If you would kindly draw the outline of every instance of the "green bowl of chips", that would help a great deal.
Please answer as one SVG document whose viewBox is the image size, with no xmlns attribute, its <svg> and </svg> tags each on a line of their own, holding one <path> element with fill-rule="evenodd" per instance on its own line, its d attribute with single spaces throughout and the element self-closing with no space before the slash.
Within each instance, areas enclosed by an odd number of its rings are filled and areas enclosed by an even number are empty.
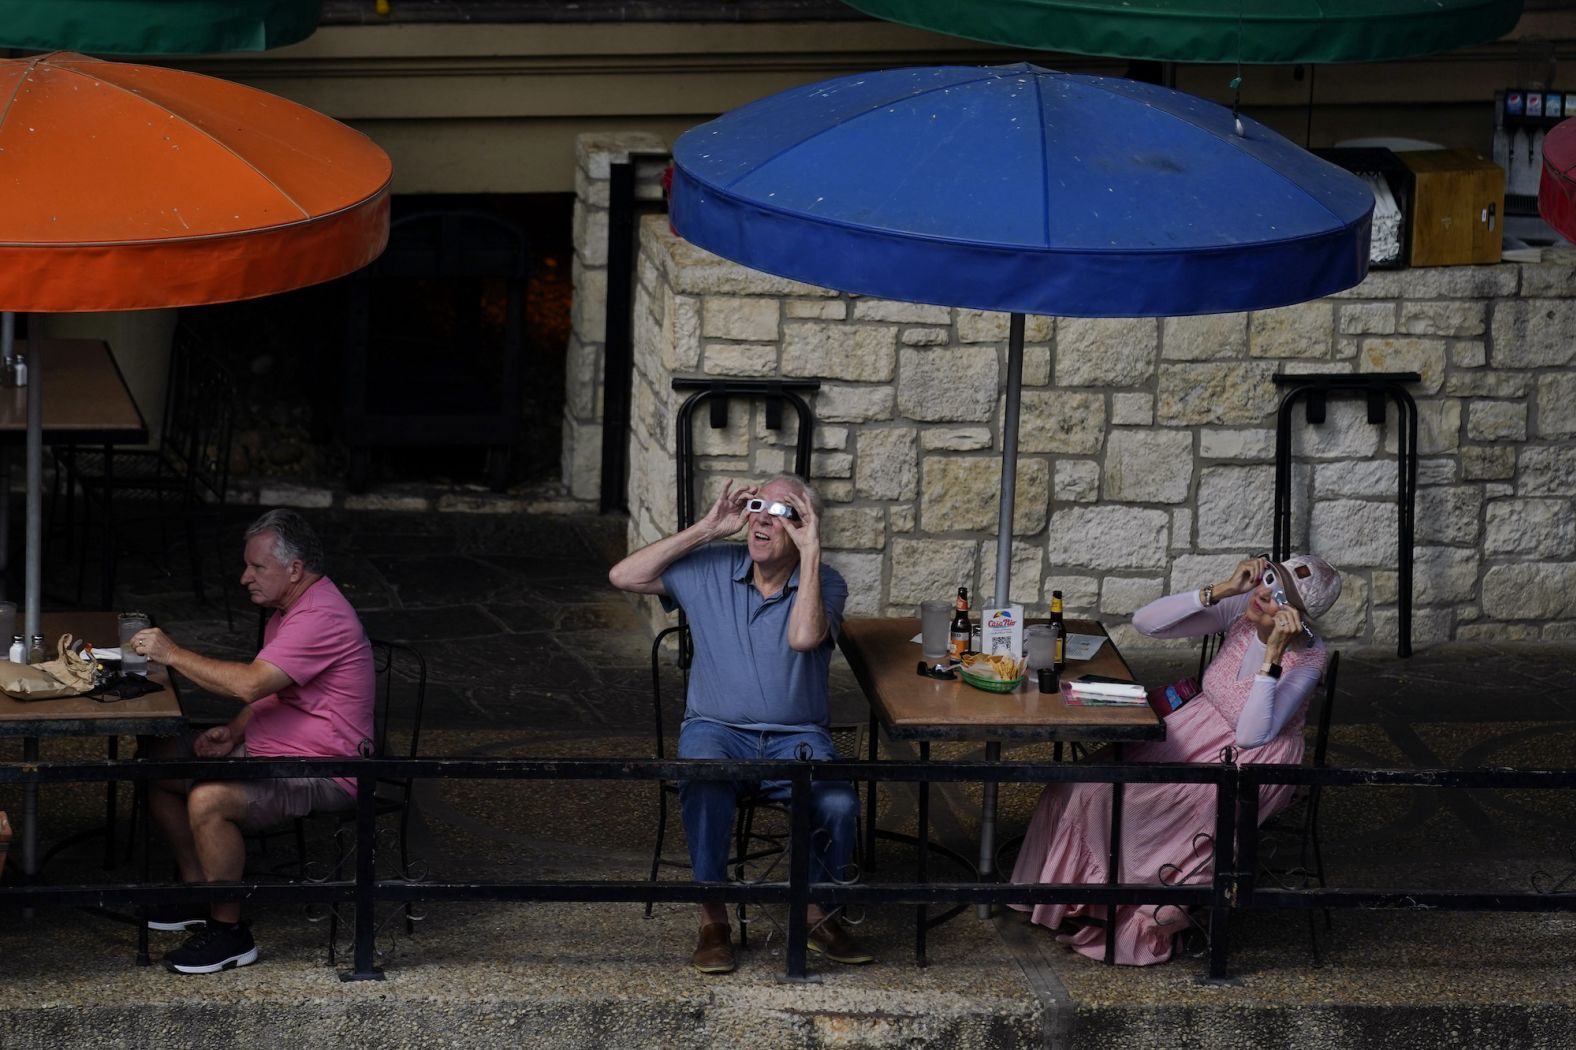
<svg viewBox="0 0 1576 1050">
<path fill-rule="evenodd" d="M 1002 662 L 1014 663 L 1003 657 L 994 658 L 975 656 L 968 659 L 958 667 L 958 673 L 967 684 L 984 691 L 998 693 L 1009 693 L 1018 689 L 1026 679 L 1026 661 L 1018 660 L 1013 665 L 1018 674 L 1012 678 L 1001 678 Z M 993 662 L 999 666 L 993 667 Z"/>
</svg>

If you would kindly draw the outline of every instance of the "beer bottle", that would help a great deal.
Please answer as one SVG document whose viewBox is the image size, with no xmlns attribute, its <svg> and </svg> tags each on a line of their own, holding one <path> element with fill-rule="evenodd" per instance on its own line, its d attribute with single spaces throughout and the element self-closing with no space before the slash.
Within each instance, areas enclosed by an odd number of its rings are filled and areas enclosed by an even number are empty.
<svg viewBox="0 0 1576 1050">
<path fill-rule="evenodd" d="M 1049 621 L 1054 633 L 1054 669 L 1058 674 L 1064 669 L 1065 661 L 1065 647 L 1066 631 L 1063 612 L 1063 598 L 1061 590 L 1053 590 L 1050 611 Z"/>
<path fill-rule="evenodd" d="M 968 592 L 966 588 L 959 587 L 954 616 L 949 629 L 949 646 L 952 659 L 961 660 L 965 652 L 971 648 L 972 630 L 969 614 Z"/>
</svg>

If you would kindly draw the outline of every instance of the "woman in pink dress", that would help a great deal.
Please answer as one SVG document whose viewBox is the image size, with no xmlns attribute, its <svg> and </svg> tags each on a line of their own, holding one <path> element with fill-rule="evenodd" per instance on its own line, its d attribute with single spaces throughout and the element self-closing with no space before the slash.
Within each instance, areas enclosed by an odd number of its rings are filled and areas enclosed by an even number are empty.
<svg viewBox="0 0 1576 1050">
<path fill-rule="evenodd" d="M 1324 614 L 1340 595 L 1340 575 L 1323 560 L 1306 554 L 1272 564 L 1264 559 L 1244 559 L 1226 581 L 1155 600 L 1134 615 L 1133 626 L 1152 638 L 1199 636 L 1225 631 L 1225 640 L 1203 677 L 1202 692 L 1166 720 L 1166 740 L 1126 747 L 1124 760 L 1139 762 L 1217 763 L 1227 745 L 1236 748 L 1238 763 L 1299 763 L 1305 750 L 1302 730 L 1307 702 L 1320 678 L 1327 657 L 1325 646 L 1304 624 Z M 1215 787 L 1203 784 L 1128 784 L 1124 793 L 1120 882 L 1207 882 L 1215 818 Z M 1105 883 L 1109 857 L 1110 784 L 1058 783 L 1046 786 L 1029 827 L 1012 876 L 1015 883 Z M 1114 932 L 1116 962 L 1138 966 L 1169 960 L 1176 921 L 1157 921 L 1156 905 L 1118 906 Z M 1055 931 L 1066 919 L 1103 918 L 1107 909 L 1100 905 L 1035 905 L 1030 919 Z M 1074 922 L 1058 939 L 1096 960 L 1103 957 L 1106 927 Z M 1261 792 L 1260 822 L 1285 808 L 1291 800 L 1291 787 L 1279 785 Z M 1164 906 L 1161 920 L 1176 920 L 1176 908 Z"/>
</svg>

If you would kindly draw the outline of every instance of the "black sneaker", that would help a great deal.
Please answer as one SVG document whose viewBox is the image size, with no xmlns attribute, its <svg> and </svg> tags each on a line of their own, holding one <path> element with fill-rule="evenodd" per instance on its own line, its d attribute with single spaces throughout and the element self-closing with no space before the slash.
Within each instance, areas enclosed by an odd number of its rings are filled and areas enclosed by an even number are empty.
<svg viewBox="0 0 1576 1050">
<path fill-rule="evenodd" d="M 149 928 L 153 930 L 179 932 L 197 929 L 207 924 L 207 916 L 200 913 L 200 909 L 185 905 L 148 908 L 146 921 Z"/>
<path fill-rule="evenodd" d="M 258 956 L 253 938 L 247 925 L 239 924 L 232 926 L 211 922 L 188 939 L 184 945 L 166 954 L 163 961 L 171 971 L 192 974 L 212 973 L 254 963 Z"/>
</svg>

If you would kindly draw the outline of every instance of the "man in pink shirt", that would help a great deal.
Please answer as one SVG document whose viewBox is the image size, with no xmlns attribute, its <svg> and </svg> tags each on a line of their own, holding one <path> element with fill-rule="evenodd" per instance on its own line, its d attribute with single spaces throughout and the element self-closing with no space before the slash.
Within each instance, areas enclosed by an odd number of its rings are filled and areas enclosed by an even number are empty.
<svg viewBox="0 0 1576 1050">
<path fill-rule="evenodd" d="M 222 661 L 180 647 L 155 627 L 138 633 L 129 644 L 136 651 L 175 670 L 205 690 L 242 701 L 243 707 L 233 721 L 181 740 L 155 742 L 144 751 L 154 757 L 340 757 L 357 755 L 370 748 L 373 732 L 374 676 L 371 648 L 355 611 L 324 572 L 322 543 L 299 513 L 274 509 L 259 517 L 246 531 L 243 583 L 255 605 L 276 610 L 265 626 L 263 648 L 251 662 Z M 355 783 L 349 778 L 266 779 L 155 783 L 148 794 L 154 820 L 174 850 L 182 882 L 239 881 L 246 859 L 243 833 L 314 811 L 346 810 L 354 805 Z M 151 929 L 197 931 L 184 945 L 164 956 L 167 967 L 182 973 L 208 973 L 255 963 L 258 954 L 248 926 L 240 922 L 240 903 L 214 903 L 206 920 L 189 907 L 149 917 Z"/>
</svg>

